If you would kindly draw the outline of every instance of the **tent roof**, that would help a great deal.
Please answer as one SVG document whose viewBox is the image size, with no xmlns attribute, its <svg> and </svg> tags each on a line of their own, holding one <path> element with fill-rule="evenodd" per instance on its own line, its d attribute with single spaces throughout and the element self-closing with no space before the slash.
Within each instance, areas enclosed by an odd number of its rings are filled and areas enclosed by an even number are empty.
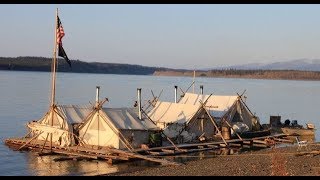
<svg viewBox="0 0 320 180">
<path fill-rule="evenodd" d="M 184 123 L 190 120 L 196 113 L 200 106 L 199 105 L 187 104 L 164 102 L 158 101 L 155 106 L 148 114 L 148 115 L 153 121 L 158 122 L 163 122 L 168 123 L 173 122 Z"/>
<path fill-rule="evenodd" d="M 93 107 L 89 105 L 82 105 L 84 106 L 78 105 L 58 105 L 57 107 L 62 114 L 61 115 L 66 119 L 68 123 L 79 123 L 83 122 L 84 118 L 86 118 L 93 109 Z"/>
<path fill-rule="evenodd" d="M 135 112 L 135 108 L 102 108 L 102 109 L 107 116 L 118 129 L 123 129 L 142 130 L 157 130 L 158 128 L 157 126 L 153 124 L 150 120 L 140 120 L 138 117 L 137 112 Z"/>
<path fill-rule="evenodd" d="M 211 115 L 212 115 L 215 117 L 222 117 L 232 106 L 237 100 L 238 96 L 224 96 L 212 95 L 208 100 L 206 104 L 207 109 L 209 110 Z M 209 95 L 196 94 L 192 93 L 185 93 L 184 97 L 179 101 L 179 104 L 190 104 L 199 106 L 200 104 L 200 99 L 203 103 L 209 96 Z"/>
</svg>

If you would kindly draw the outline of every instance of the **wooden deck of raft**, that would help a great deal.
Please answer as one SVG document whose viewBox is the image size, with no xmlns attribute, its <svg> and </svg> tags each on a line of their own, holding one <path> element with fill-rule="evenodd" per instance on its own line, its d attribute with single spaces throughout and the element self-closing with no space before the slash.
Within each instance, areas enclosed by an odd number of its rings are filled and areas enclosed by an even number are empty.
<svg viewBox="0 0 320 180">
<path fill-rule="evenodd" d="M 44 146 L 44 141 L 36 140 L 30 141 L 30 138 L 18 138 L 6 139 L 5 142 L 8 146 L 16 150 L 33 150 L 41 152 L 39 155 L 45 155 L 49 153 L 68 155 L 64 159 L 84 158 L 89 159 L 102 159 L 107 160 L 107 162 L 111 164 L 116 163 L 122 161 L 126 161 L 134 159 L 143 159 L 149 161 L 161 163 L 163 165 L 181 165 L 180 163 L 169 161 L 163 158 L 158 158 L 158 156 L 175 155 L 186 153 L 190 153 L 195 152 L 213 150 L 223 148 L 250 148 L 254 147 L 265 148 L 270 147 L 275 144 L 271 144 L 268 140 L 272 139 L 273 142 L 288 143 L 293 143 L 293 141 L 288 139 L 284 139 L 283 137 L 287 137 L 283 134 L 276 135 L 268 136 L 246 139 L 236 139 L 226 140 L 227 145 L 222 141 L 217 141 L 201 143 L 189 144 L 178 144 L 174 146 L 168 146 L 156 147 L 144 149 L 136 149 L 132 151 L 115 149 L 109 148 L 104 147 L 104 148 L 77 146 L 63 147 L 52 145 L 52 149 L 48 141 Z"/>
</svg>

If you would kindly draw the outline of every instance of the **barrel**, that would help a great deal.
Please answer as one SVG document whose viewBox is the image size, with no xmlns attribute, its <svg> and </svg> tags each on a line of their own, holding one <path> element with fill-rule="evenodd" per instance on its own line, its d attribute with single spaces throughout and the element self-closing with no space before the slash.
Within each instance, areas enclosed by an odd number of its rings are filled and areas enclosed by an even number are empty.
<svg viewBox="0 0 320 180">
<path fill-rule="evenodd" d="M 226 140 L 232 139 L 231 138 L 231 131 L 229 127 L 226 127 L 222 126 L 222 131 L 221 129 L 222 137 Z"/>
</svg>

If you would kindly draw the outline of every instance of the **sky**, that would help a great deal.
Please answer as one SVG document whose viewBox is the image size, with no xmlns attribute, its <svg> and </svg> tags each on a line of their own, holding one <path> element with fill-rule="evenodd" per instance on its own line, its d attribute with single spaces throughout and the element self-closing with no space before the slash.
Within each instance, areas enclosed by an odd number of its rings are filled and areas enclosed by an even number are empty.
<svg viewBox="0 0 320 180">
<path fill-rule="evenodd" d="M 300 59 L 320 59 L 320 5 L 316 4 L 267 4 L 263 5 L 253 4 L 240 4 L 236 5 L 220 4 L 129 4 L 123 5 L 116 4 L 0 4 L 1 35 L 0 44 L 0 57 L 30 56 L 53 57 L 54 33 L 56 8 L 60 9 L 59 14 L 65 33 L 63 40 L 63 46 L 70 59 L 91 62 L 100 62 L 134 64 L 158 67 L 197 69 L 252 63 L 260 63 L 279 62 Z"/>
</svg>

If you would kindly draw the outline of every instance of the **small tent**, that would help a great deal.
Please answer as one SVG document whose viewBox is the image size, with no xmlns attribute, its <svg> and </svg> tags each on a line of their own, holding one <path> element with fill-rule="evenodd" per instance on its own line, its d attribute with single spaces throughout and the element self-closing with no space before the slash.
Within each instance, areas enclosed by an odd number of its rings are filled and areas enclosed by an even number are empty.
<svg viewBox="0 0 320 180">
<path fill-rule="evenodd" d="M 200 136 L 204 133 L 208 136 L 212 136 L 214 134 L 215 130 L 214 126 L 212 122 L 208 117 L 205 111 L 201 105 L 186 104 L 167 102 L 158 101 L 155 106 L 148 114 L 151 120 L 154 121 L 159 128 L 163 129 L 164 133 L 170 138 L 184 138 L 180 141 L 186 142 L 194 140 Z"/>
<path fill-rule="evenodd" d="M 136 148 L 141 147 L 141 144 L 147 144 L 149 141 L 149 134 L 159 131 L 159 128 L 154 125 L 151 121 L 147 120 L 140 120 L 137 116 L 137 114 L 133 108 L 96 108 L 87 118 L 79 128 L 79 139 L 86 145 L 93 146 L 106 147 L 110 147 L 118 149 L 126 149 L 124 148 L 132 149 Z"/>
<path fill-rule="evenodd" d="M 42 140 L 46 142 L 52 140 L 52 144 L 60 146 L 67 146 L 74 145 L 76 136 L 74 132 L 73 124 L 81 123 L 84 118 L 91 112 L 93 108 L 88 106 L 63 105 L 54 105 L 42 118 L 37 121 L 32 121 L 27 124 L 28 128 L 30 128 L 33 139 Z M 52 134 L 52 139 L 51 137 Z"/>
<path fill-rule="evenodd" d="M 218 123 L 224 118 L 233 124 L 238 122 L 242 122 L 248 126 L 250 131 L 253 130 L 260 130 L 260 123 L 258 117 L 254 116 L 249 109 L 245 103 L 241 100 L 239 96 L 224 96 L 212 95 L 210 98 L 209 95 L 196 94 L 192 93 L 185 93 L 185 94 L 178 103 L 183 104 L 200 105 L 200 101 L 203 102 L 207 100 L 205 107 Z"/>
</svg>

